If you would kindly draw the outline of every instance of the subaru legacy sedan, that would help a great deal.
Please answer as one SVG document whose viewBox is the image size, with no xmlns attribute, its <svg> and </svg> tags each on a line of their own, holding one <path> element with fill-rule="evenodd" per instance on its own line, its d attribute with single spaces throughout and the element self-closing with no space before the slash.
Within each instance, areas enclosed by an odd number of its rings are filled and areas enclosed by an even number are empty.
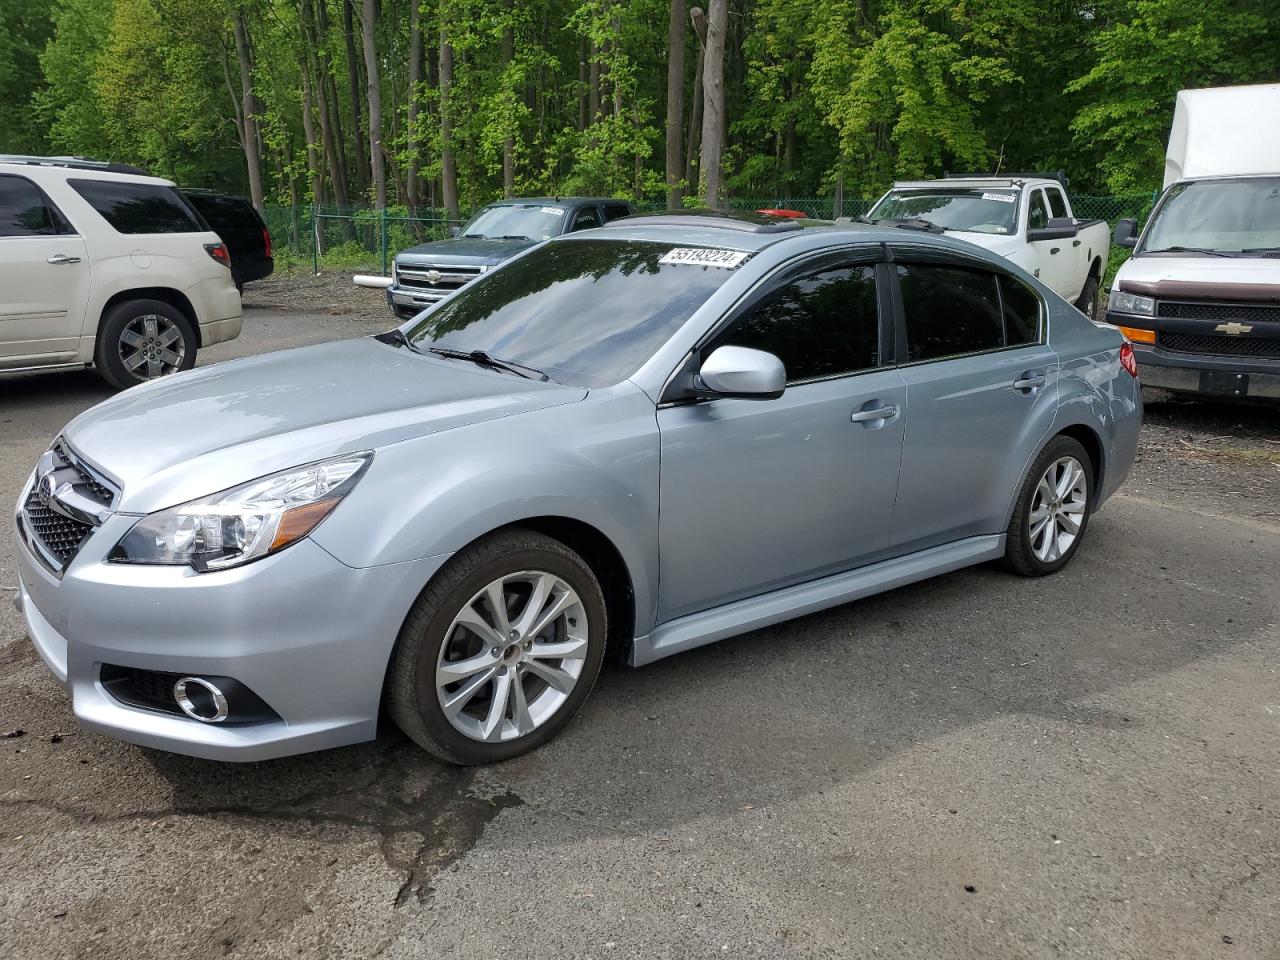
<svg viewBox="0 0 1280 960">
<path fill-rule="evenodd" d="M 546 743 L 587 699 L 609 649 L 636 665 L 972 564 L 998 560 L 1025 577 L 1057 573 L 1079 549 L 1092 515 L 1127 477 L 1141 425 L 1141 399 L 1132 349 L 1117 330 L 1094 323 L 1015 265 L 964 242 L 905 229 L 750 221 L 715 215 L 670 214 L 626 219 L 536 245 L 388 334 L 222 363 L 128 390 L 73 419 L 36 465 L 17 506 L 20 606 L 36 650 L 69 693 L 82 726 L 141 745 L 220 760 L 256 760 L 373 739 L 382 707 L 412 740 L 439 758 L 464 765 L 504 760 Z"/>
</svg>

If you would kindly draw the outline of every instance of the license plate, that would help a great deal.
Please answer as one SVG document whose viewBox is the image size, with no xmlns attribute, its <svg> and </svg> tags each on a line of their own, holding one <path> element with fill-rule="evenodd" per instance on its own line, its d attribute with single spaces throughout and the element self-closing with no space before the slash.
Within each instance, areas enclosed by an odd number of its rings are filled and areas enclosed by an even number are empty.
<svg viewBox="0 0 1280 960">
<path fill-rule="evenodd" d="M 1227 371 L 1205 370 L 1201 372 L 1199 388 L 1201 393 L 1231 396 L 1247 396 L 1249 386 L 1249 375 Z"/>
</svg>

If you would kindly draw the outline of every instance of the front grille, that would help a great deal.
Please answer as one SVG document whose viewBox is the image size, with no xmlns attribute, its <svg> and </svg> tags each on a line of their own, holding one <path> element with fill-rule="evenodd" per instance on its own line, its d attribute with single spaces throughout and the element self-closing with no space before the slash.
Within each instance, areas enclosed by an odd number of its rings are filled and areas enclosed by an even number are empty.
<svg viewBox="0 0 1280 960">
<path fill-rule="evenodd" d="M 1168 351 L 1203 355 L 1271 359 L 1280 358 L 1280 338 L 1243 335 L 1237 336 L 1161 332 L 1158 336 L 1159 346 Z"/>
<path fill-rule="evenodd" d="M 1165 318 L 1182 319 L 1192 319 L 1222 322 L 1234 321 L 1243 323 L 1260 322 L 1280 322 L 1280 304 L 1269 304 L 1234 302 L 1201 302 L 1160 300 L 1157 306 L 1157 316 Z"/>
<path fill-rule="evenodd" d="M 75 456 L 60 438 L 40 460 L 32 488 L 22 505 L 19 527 L 34 551 L 51 571 L 60 574 L 95 528 L 94 518 L 101 522 L 101 509 L 110 510 L 116 499 L 116 492 Z M 68 509 L 67 503 L 73 503 L 75 509 Z"/>
<path fill-rule="evenodd" d="M 88 535 L 93 530 L 93 526 L 64 516 L 41 504 L 37 493 L 33 490 L 25 502 L 23 513 L 25 522 L 31 535 L 64 567 L 73 558 Z"/>
<path fill-rule="evenodd" d="M 427 291 L 451 291 L 459 288 L 484 272 L 480 266 L 397 264 L 396 273 L 398 284 L 403 288 Z"/>
</svg>

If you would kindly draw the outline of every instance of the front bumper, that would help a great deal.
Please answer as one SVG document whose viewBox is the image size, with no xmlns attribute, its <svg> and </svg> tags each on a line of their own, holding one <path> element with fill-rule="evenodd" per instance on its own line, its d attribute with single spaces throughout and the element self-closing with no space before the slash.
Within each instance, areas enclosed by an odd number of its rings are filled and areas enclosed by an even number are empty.
<svg viewBox="0 0 1280 960">
<path fill-rule="evenodd" d="M 447 557 L 358 569 L 343 565 L 310 539 L 244 567 L 200 575 L 185 567 L 147 567 L 105 563 L 105 555 L 136 518 L 112 515 L 87 541 L 58 580 L 19 542 L 19 605 L 36 651 L 71 696 L 76 719 L 87 729 L 139 745 L 215 760 L 254 761 L 360 742 L 374 738 L 385 671 L 402 621 L 421 589 Z M 280 719 L 237 726 L 214 724 L 125 704 L 108 693 L 99 678 L 102 664 L 192 675 L 233 677 L 252 689 Z"/>
<path fill-rule="evenodd" d="M 388 305 L 394 315 L 401 319 L 409 319 L 428 307 L 443 300 L 456 291 L 452 289 L 434 291 L 417 288 L 411 288 L 392 285 L 386 291 Z"/>
</svg>

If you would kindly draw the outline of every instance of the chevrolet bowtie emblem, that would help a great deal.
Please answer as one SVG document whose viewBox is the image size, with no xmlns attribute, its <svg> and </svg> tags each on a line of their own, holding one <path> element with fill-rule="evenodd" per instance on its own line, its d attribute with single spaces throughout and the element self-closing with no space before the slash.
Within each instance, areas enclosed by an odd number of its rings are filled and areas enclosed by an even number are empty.
<svg viewBox="0 0 1280 960">
<path fill-rule="evenodd" d="M 1231 336 L 1236 336 L 1250 332 L 1253 328 L 1252 325 L 1232 321 L 1227 323 L 1221 324 L 1215 327 L 1215 332 L 1224 333 Z"/>
<path fill-rule="evenodd" d="M 430 270 L 425 273 L 425 279 L 432 284 L 437 284 L 441 282 L 442 278 L 442 274 L 436 270 Z"/>
</svg>

